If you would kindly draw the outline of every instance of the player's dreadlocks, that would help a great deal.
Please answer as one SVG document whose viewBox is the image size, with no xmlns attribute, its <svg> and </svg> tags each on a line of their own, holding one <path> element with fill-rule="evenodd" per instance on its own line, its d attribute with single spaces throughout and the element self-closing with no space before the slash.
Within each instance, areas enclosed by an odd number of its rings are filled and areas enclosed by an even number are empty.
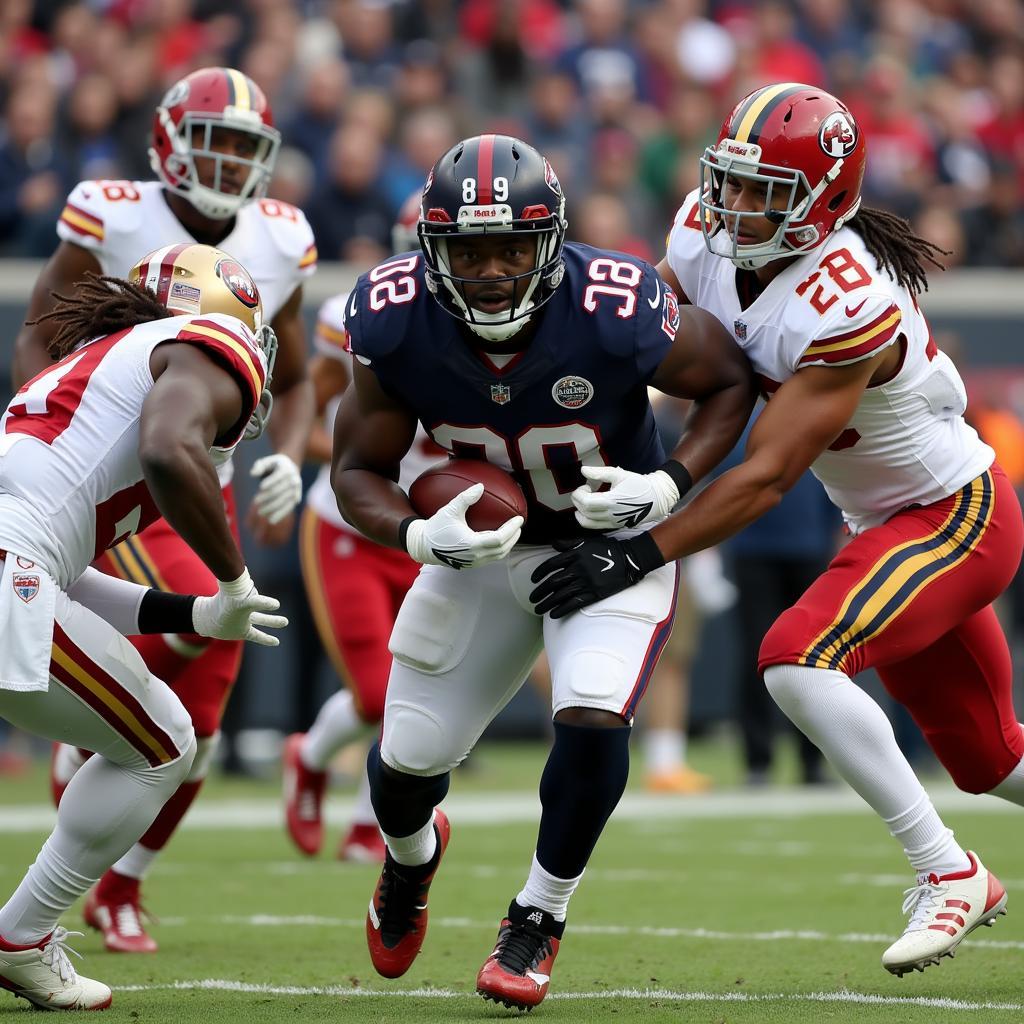
<svg viewBox="0 0 1024 1024">
<path fill-rule="evenodd" d="M 898 284 L 907 288 L 915 296 L 928 289 L 925 261 L 942 270 L 946 268 L 937 258 L 951 253 L 913 233 L 909 221 L 892 213 L 878 209 L 862 207 L 848 223 L 862 238 L 868 251 L 875 257 L 881 270 L 890 274 Z"/>
<path fill-rule="evenodd" d="M 77 286 L 77 294 L 72 297 L 51 293 L 58 301 L 53 311 L 25 323 L 32 325 L 51 320 L 58 324 L 58 330 L 47 346 L 48 354 L 55 360 L 62 359 L 82 341 L 122 331 L 146 322 L 173 316 L 170 310 L 156 299 L 153 293 L 124 279 L 87 272 L 84 278 Z"/>
</svg>

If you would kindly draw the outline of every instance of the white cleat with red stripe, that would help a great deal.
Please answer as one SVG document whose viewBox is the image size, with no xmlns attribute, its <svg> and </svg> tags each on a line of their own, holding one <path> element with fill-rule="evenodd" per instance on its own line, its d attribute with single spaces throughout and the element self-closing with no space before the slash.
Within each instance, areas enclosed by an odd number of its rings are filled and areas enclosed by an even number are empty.
<svg viewBox="0 0 1024 1024">
<path fill-rule="evenodd" d="M 910 915 L 908 925 L 902 936 L 885 951 L 881 963 L 890 973 L 901 976 L 913 970 L 922 971 L 928 966 L 937 965 L 943 956 L 952 957 L 960 942 L 981 925 L 991 926 L 999 915 L 1006 913 L 1007 894 L 999 880 L 986 869 L 975 853 L 966 851 L 971 863 L 971 870 L 942 876 L 930 875 L 921 877 L 917 885 L 906 891 L 903 912 Z"/>
<path fill-rule="evenodd" d="M 26 999 L 36 1007 L 49 1010 L 103 1010 L 111 1005 L 112 997 L 110 988 L 104 984 L 77 974 L 67 955 L 70 950 L 66 944 L 67 936 L 82 934 L 58 927 L 37 946 L 26 948 L 0 948 L 0 987 Z"/>
</svg>

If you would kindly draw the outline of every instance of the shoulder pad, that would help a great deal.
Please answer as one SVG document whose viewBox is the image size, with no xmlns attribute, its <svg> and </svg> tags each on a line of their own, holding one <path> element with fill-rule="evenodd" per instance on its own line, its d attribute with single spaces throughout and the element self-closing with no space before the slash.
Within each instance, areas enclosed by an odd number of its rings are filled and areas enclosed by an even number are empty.
<svg viewBox="0 0 1024 1024">
<path fill-rule="evenodd" d="M 410 324 L 422 322 L 425 315 L 423 304 L 435 301 L 427 292 L 422 253 L 410 253 L 384 262 L 361 276 L 350 294 L 344 315 L 352 352 L 365 361 L 389 355 L 402 343 L 410 329 Z"/>
<path fill-rule="evenodd" d="M 318 255 L 312 230 L 302 210 L 281 200 L 262 198 L 245 207 L 251 217 L 259 219 L 273 243 L 284 259 L 298 271 L 301 277 L 311 276 L 316 268 Z"/>
<path fill-rule="evenodd" d="M 315 349 L 322 354 L 342 358 L 348 351 L 348 338 L 345 324 L 346 312 L 350 292 L 331 297 L 323 303 L 318 312 L 313 341 Z"/>
</svg>

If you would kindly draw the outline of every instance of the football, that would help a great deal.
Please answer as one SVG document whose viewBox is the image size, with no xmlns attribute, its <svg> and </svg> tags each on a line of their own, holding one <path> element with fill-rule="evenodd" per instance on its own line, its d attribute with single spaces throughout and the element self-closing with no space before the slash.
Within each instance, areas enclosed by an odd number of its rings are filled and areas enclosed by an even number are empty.
<svg viewBox="0 0 1024 1024">
<path fill-rule="evenodd" d="M 409 491 L 410 502 L 418 515 L 429 517 L 450 501 L 457 494 L 476 483 L 484 484 L 484 495 L 467 511 L 467 523 L 472 530 L 481 531 L 497 529 L 515 515 L 527 516 L 527 505 L 525 496 L 520 486 L 508 472 L 490 463 L 474 459 L 449 459 L 431 467 L 414 480 Z"/>
</svg>

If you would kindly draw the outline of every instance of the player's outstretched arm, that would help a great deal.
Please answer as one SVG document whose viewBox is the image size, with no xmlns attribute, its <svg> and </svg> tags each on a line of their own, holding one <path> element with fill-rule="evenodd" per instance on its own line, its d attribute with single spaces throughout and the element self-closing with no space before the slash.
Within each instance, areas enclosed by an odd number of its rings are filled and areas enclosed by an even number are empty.
<svg viewBox="0 0 1024 1024">
<path fill-rule="evenodd" d="M 403 522 L 416 516 L 406 494 L 397 484 L 401 461 L 413 443 L 417 422 L 411 411 L 384 393 L 371 369 L 353 360 L 353 382 L 342 397 L 335 422 L 331 478 L 340 511 L 347 521 L 367 537 L 386 546 L 405 549 L 400 529 Z"/>
<path fill-rule="evenodd" d="M 720 476 L 682 510 L 650 532 L 666 559 L 676 559 L 713 545 L 737 533 L 781 501 L 783 495 L 844 430 L 854 414 L 864 390 L 887 353 L 871 359 L 840 367 L 807 367 L 792 376 L 775 393 L 756 422 L 748 440 L 743 462 Z"/>
<path fill-rule="evenodd" d="M 220 581 L 233 581 L 242 574 L 245 564 L 225 517 L 221 488 L 209 452 L 211 445 L 237 427 L 244 411 L 241 388 L 231 375 L 198 349 L 185 344 L 159 345 L 150 360 L 156 381 L 143 406 L 140 423 L 139 455 L 148 488 L 161 513 Z"/>
<path fill-rule="evenodd" d="M 78 282 L 84 279 L 86 272 L 101 273 L 101 267 L 95 256 L 84 248 L 67 241 L 62 241 L 41 272 L 34 285 L 25 318 L 28 322 L 52 311 L 56 303 L 53 292 L 68 296 L 72 295 Z M 12 372 L 12 382 L 15 390 L 54 363 L 46 349 L 58 328 L 55 322 L 47 321 L 39 324 L 24 324 L 16 336 Z"/>
</svg>

